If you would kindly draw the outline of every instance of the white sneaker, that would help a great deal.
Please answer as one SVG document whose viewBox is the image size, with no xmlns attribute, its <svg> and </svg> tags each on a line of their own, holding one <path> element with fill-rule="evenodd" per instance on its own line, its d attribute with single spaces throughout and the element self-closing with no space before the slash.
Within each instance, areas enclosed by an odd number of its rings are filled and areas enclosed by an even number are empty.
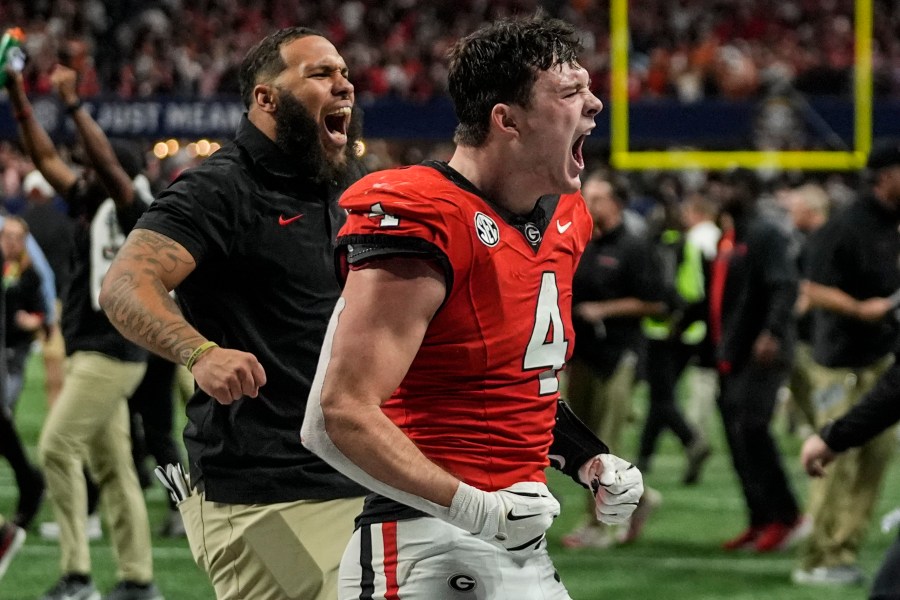
<svg viewBox="0 0 900 600">
<path fill-rule="evenodd" d="M 806 585 L 837 586 L 854 586 L 863 584 L 865 580 L 865 576 L 862 570 L 856 565 L 842 565 L 830 567 L 815 567 L 809 570 L 798 569 L 793 571 L 792 576 L 792 580 L 795 584 Z"/>
<path fill-rule="evenodd" d="M 89 541 L 96 541 L 103 537 L 101 522 L 99 515 L 95 513 L 87 516 L 87 522 L 86 533 Z M 60 539 L 60 528 L 58 522 L 42 522 L 39 527 L 39 534 L 42 539 L 55 541 Z"/>
</svg>

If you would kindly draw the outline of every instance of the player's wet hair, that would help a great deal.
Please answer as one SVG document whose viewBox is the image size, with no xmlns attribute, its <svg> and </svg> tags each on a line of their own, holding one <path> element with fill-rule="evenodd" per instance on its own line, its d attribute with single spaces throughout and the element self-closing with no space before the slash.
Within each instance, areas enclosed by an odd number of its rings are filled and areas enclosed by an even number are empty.
<svg viewBox="0 0 900 600">
<path fill-rule="evenodd" d="M 253 100 L 253 88 L 262 81 L 273 78 L 287 67 L 281 55 L 281 47 L 285 44 L 297 39 L 309 36 L 325 36 L 313 29 L 299 26 L 282 29 L 264 38 L 249 50 L 242 61 L 239 73 L 239 82 L 241 97 L 245 107 L 249 109 Z"/>
<path fill-rule="evenodd" d="M 500 20 L 459 40 L 449 52 L 450 61 L 448 81 L 450 93 L 459 122 L 454 139 L 457 144 L 478 147 L 486 141 L 489 130 L 490 113 L 497 103 L 514 104 L 527 108 L 531 102 L 533 86 L 539 73 L 560 65 L 575 65 L 582 46 L 573 27 L 567 23 L 538 14 L 531 17 Z"/>
</svg>

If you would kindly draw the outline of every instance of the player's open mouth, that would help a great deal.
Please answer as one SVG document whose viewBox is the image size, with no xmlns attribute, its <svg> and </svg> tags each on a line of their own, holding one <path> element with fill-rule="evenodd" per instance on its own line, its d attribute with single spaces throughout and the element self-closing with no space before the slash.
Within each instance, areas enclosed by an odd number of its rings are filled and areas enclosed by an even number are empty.
<svg viewBox="0 0 900 600">
<path fill-rule="evenodd" d="M 584 142 L 587 136 L 586 135 L 582 135 L 578 137 L 573 145 L 571 150 L 573 158 L 578 166 L 579 168 L 583 169 L 585 165 L 582 151 Z"/>
<path fill-rule="evenodd" d="M 328 135 L 335 144 L 340 145 L 346 144 L 347 140 L 347 133 L 352 111 L 351 107 L 342 107 L 326 115 L 324 119 L 324 126 Z"/>
</svg>

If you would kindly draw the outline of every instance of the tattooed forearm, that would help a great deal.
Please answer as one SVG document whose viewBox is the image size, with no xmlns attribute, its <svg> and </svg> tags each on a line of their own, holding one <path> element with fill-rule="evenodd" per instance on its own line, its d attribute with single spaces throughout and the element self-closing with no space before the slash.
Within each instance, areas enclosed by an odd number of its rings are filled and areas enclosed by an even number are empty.
<svg viewBox="0 0 900 600">
<path fill-rule="evenodd" d="M 178 306 L 169 294 L 169 289 L 176 287 L 195 267 L 193 259 L 185 249 L 166 236 L 144 229 L 135 229 L 119 252 L 103 283 L 100 302 L 110 321 L 125 337 L 158 354 L 180 363 L 185 363 L 195 348 L 206 340 L 185 319 Z"/>
<path fill-rule="evenodd" d="M 192 352 L 205 339 L 186 322 L 177 305 L 161 286 L 154 290 L 144 290 L 152 294 L 161 311 L 150 311 L 136 293 L 138 286 L 132 274 L 125 274 L 109 282 L 108 292 L 105 298 L 104 307 L 111 322 L 129 339 L 161 355 L 181 363 L 185 362 Z"/>
</svg>

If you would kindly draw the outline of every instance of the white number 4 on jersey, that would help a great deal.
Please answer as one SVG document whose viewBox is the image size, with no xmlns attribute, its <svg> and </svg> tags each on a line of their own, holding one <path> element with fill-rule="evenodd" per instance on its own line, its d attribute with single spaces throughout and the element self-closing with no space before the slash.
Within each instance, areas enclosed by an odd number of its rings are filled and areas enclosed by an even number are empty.
<svg viewBox="0 0 900 600">
<path fill-rule="evenodd" d="M 525 352 L 523 367 L 527 370 L 548 368 L 539 375 L 540 395 L 555 393 L 559 388 L 557 373 L 564 365 L 568 347 L 559 304 L 559 296 L 555 272 L 545 272 L 542 276 L 541 287 L 539 292 L 534 325 L 530 340 Z"/>
</svg>

